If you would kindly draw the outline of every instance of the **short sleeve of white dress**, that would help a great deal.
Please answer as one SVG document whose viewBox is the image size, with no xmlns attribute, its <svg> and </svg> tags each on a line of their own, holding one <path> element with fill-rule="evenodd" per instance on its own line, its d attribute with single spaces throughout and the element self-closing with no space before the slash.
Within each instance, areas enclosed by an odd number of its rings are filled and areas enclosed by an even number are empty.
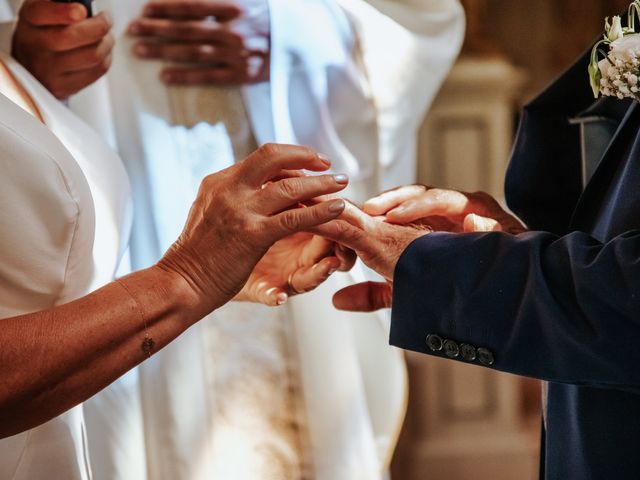
<svg viewBox="0 0 640 480">
<path fill-rule="evenodd" d="M 50 130 L 0 94 L 0 319 L 48 308 L 83 294 L 93 273 L 92 250 L 94 239 L 94 205 L 88 183 L 78 165 Z M 74 480 L 90 479 L 88 458 L 85 452 L 82 406 L 79 406 L 35 429 L 0 440 L 0 479 L 23 480 L 39 478 L 62 478 Z"/>
<path fill-rule="evenodd" d="M 91 260 L 94 237 L 94 220 L 93 203 L 89 186 L 82 172 L 68 152 L 49 130 L 3 96 L 0 100 L 0 318 L 27 313 L 51 307 L 59 303 L 61 298 L 73 298 L 73 292 L 64 291 L 72 287 L 65 279 L 72 277 L 79 289 L 85 289 L 92 275 L 93 264 Z"/>
</svg>

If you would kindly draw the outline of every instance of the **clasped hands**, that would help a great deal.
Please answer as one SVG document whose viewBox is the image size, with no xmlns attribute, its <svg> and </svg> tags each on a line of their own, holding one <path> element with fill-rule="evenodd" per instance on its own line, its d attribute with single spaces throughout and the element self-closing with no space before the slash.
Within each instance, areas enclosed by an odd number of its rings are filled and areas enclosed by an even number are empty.
<svg viewBox="0 0 640 480">
<path fill-rule="evenodd" d="M 392 306 L 392 284 L 395 268 L 402 254 L 413 241 L 423 236 L 436 231 L 455 233 L 464 233 L 502 231 L 514 235 L 524 232 L 525 228 L 515 217 L 504 211 L 495 199 L 485 193 L 466 193 L 417 185 L 399 188 L 386 192 L 366 202 L 362 210 L 347 202 L 345 210 L 338 219 L 312 229 L 315 233 L 353 250 L 364 263 L 385 278 L 386 282 L 368 282 L 351 286 L 337 292 L 334 298 L 334 305 L 341 310 L 368 312 Z"/>
<path fill-rule="evenodd" d="M 334 219 L 312 226 L 305 233 L 300 232 L 287 236 L 273 245 L 255 267 L 242 291 L 236 296 L 236 300 L 255 301 L 269 305 L 284 304 L 290 296 L 313 290 L 336 271 L 347 271 L 354 265 L 356 256 L 384 278 L 387 282 L 369 282 L 350 286 L 338 292 L 334 298 L 334 305 L 342 310 L 368 312 L 392 306 L 392 282 L 395 268 L 402 254 L 412 241 L 435 231 L 459 233 L 502 231 L 511 234 L 521 234 L 525 229 L 517 219 L 504 211 L 492 197 L 484 193 L 469 193 L 412 185 L 388 191 L 366 202 L 362 209 L 344 201 L 344 211 Z M 310 200 L 310 204 L 330 201 L 331 197 L 325 196 Z M 338 175 L 338 180 L 346 182 L 346 178 Z"/>
</svg>

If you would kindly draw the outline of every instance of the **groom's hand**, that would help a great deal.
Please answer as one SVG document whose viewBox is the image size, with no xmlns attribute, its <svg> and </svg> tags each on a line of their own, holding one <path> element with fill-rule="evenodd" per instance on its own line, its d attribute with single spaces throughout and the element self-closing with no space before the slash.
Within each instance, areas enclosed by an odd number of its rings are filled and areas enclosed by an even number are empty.
<svg viewBox="0 0 640 480">
<path fill-rule="evenodd" d="M 371 217 L 353 205 L 347 204 L 344 212 L 338 219 L 315 228 L 313 231 L 343 245 L 356 252 L 363 262 L 386 279 L 386 283 L 369 282 L 350 286 L 336 293 L 334 297 L 334 304 L 336 308 L 349 311 L 368 312 L 391 306 L 392 294 L 392 280 L 395 268 L 402 254 L 411 242 L 424 235 L 428 234 L 430 230 L 421 226 L 409 225 L 394 225 L 384 221 L 384 217 Z"/>
<path fill-rule="evenodd" d="M 231 86 L 266 80 L 268 73 L 268 52 L 251 50 L 247 47 L 245 38 L 231 28 L 230 22 L 238 19 L 242 14 L 242 9 L 232 0 L 153 0 L 147 3 L 141 16 L 129 25 L 129 34 L 139 39 L 134 47 L 134 54 L 143 59 L 152 59 L 170 61 L 173 65 L 162 70 L 161 78 L 166 84 Z"/>
<path fill-rule="evenodd" d="M 338 219 L 315 228 L 314 232 L 338 243 L 354 251 L 364 263 L 389 281 L 393 278 L 395 267 L 401 255 L 411 242 L 418 238 L 431 232 L 429 228 L 413 225 L 395 225 L 384 221 L 384 217 L 373 217 L 365 213 L 354 205 L 347 203 L 345 210 Z"/>
<path fill-rule="evenodd" d="M 366 202 L 363 210 L 370 215 L 384 215 L 388 222 L 396 224 L 421 223 L 437 231 L 459 232 L 502 231 L 513 234 L 518 234 L 525 231 L 525 227 L 514 217 L 503 210 L 497 201 L 484 192 L 466 193 L 452 190 L 433 188 L 420 185 L 413 185 L 390 190 Z"/>
<path fill-rule="evenodd" d="M 60 99 L 67 98 L 93 83 L 107 72 L 111 64 L 111 54 L 114 44 L 114 39 L 110 32 L 112 24 L 109 18 L 103 13 L 87 19 L 87 10 L 80 3 L 56 3 L 49 0 L 26 0 L 20 10 L 12 44 L 12 55 L 55 96 Z"/>
</svg>

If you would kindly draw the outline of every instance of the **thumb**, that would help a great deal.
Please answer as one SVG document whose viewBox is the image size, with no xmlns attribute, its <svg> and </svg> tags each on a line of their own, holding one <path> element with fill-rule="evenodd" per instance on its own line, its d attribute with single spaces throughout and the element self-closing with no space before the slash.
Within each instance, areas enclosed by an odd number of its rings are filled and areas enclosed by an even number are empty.
<svg viewBox="0 0 640 480">
<path fill-rule="evenodd" d="M 485 232 L 502 231 L 502 227 L 500 223 L 493 219 L 485 217 L 475 214 L 470 214 L 465 217 L 463 224 L 463 231 L 466 233 L 481 232 Z"/>
<path fill-rule="evenodd" d="M 333 298 L 333 304 L 339 310 L 358 312 L 371 312 L 385 308 L 391 307 L 392 301 L 392 288 L 389 283 L 373 282 L 366 282 L 347 287 L 337 292 Z"/>
</svg>

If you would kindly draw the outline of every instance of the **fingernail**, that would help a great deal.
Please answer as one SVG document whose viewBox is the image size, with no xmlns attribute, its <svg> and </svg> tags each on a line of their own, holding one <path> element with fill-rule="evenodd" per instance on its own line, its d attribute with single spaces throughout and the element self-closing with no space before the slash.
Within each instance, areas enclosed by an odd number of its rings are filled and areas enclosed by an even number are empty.
<svg viewBox="0 0 640 480">
<path fill-rule="evenodd" d="M 135 35 L 139 33 L 140 31 L 140 27 L 137 23 L 133 23 L 129 25 L 128 30 L 129 33 Z"/>
<path fill-rule="evenodd" d="M 346 207 L 344 200 L 337 200 L 332 203 L 329 207 L 329 211 L 332 213 L 341 213 Z"/>
<path fill-rule="evenodd" d="M 287 294 L 283 293 L 281 293 L 277 295 L 277 305 L 282 306 L 280 305 L 284 305 L 287 302 L 288 298 Z"/>
<path fill-rule="evenodd" d="M 328 275 L 330 276 L 334 274 L 337 270 L 338 269 L 333 268 L 329 270 Z"/>
<path fill-rule="evenodd" d="M 318 158 L 326 165 L 329 167 L 331 166 L 331 161 L 326 155 L 322 154 L 318 154 Z"/>
<path fill-rule="evenodd" d="M 70 12 L 70 18 L 74 21 L 79 21 L 84 19 L 86 15 L 84 7 L 78 6 L 74 6 L 74 7 Z"/>
<path fill-rule="evenodd" d="M 345 185 L 349 183 L 349 179 L 348 175 L 344 174 L 337 174 L 333 176 L 336 183 L 337 183 L 341 185 Z"/>
</svg>

